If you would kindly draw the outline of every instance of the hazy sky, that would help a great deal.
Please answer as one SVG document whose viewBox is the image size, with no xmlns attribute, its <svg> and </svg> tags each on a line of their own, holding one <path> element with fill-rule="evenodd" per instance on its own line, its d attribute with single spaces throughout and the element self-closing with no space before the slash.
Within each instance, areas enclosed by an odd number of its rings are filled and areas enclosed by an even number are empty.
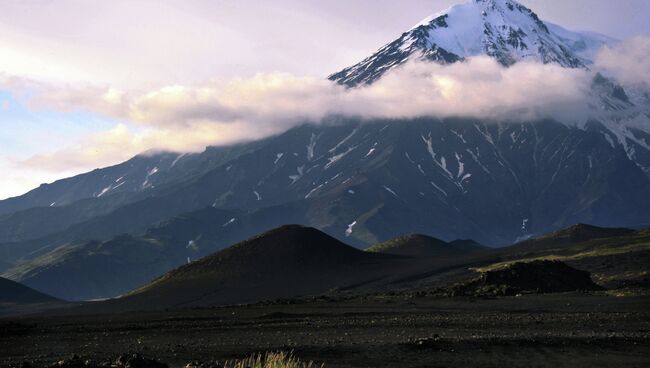
<svg viewBox="0 0 650 368">
<path fill-rule="evenodd" d="M 290 0 L 261 1 L 241 0 L 100 1 L 42 0 L 6 1 L 0 1 L 0 71 L 59 79 L 68 82 L 79 81 L 97 81 L 113 85 L 162 84 L 200 81 L 211 78 L 249 75 L 262 71 L 283 71 L 298 74 L 325 75 L 357 61 L 403 32 L 430 14 L 462 1 L 456 0 Z M 639 33 L 650 34 L 650 0 L 521 0 L 543 18 L 572 29 L 597 31 L 617 38 L 625 38 Z"/>
<path fill-rule="evenodd" d="M 82 0 L 0 0 L 0 78 L 18 77 L 55 83 L 68 87 L 99 86 L 130 90 L 178 84 L 199 84 L 207 81 L 252 76 L 259 72 L 287 72 L 293 75 L 323 77 L 365 57 L 427 16 L 462 1 L 456 0 L 278 0 L 271 1 L 245 0 L 94 1 Z M 102 159 L 83 167 L 72 165 L 68 168 L 30 167 L 21 163 L 33 156 L 71 147 L 90 136 L 110 131 L 117 135 L 129 122 L 95 112 L 35 108 L 0 83 L 0 173 L 0 198 L 21 193 L 40 183 L 106 164 Z M 520 0 L 542 18 L 570 29 L 595 31 L 621 39 L 640 34 L 650 36 L 650 0 Z"/>
</svg>

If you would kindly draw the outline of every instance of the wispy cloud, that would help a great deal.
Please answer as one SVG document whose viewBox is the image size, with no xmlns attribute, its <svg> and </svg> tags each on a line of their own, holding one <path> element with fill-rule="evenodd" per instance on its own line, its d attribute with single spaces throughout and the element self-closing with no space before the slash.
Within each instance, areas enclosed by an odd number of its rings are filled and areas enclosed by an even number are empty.
<svg viewBox="0 0 650 368">
<path fill-rule="evenodd" d="M 613 47 L 606 47 L 601 50 L 596 59 L 596 67 L 615 78 L 626 85 L 639 86 L 647 88 L 650 87 L 650 37 L 646 37 L 638 36 L 620 43 Z"/>
</svg>

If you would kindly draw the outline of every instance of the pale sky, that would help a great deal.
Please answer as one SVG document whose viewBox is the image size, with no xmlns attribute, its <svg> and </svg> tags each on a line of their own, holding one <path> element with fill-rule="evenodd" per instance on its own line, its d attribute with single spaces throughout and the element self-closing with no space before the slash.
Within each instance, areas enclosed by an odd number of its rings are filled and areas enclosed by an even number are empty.
<svg viewBox="0 0 650 368">
<path fill-rule="evenodd" d="M 122 90 L 141 89 L 179 84 L 199 84 L 209 81 L 251 77 L 260 72 L 285 72 L 297 76 L 323 77 L 360 60 L 431 14 L 463 1 L 453 0 L 282 0 L 269 1 L 247 0 L 171 0 L 167 1 L 85 0 L 0 0 L 0 79 L 16 77 L 73 88 L 97 86 Z M 89 136 L 118 131 L 131 123 L 96 111 L 48 109 L 31 105 L 4 84 L 0 88 L 0 198 L 21 194 L 41 183 L 122 160 L 118 155 L 111 162 L 104 159 L 80 165 L 52 168 L 23 165 L 23 160 L 72 147 Z M 520 0 L 545 20 L 576 30 L 588 30 L 623 39 L 638 35 L 650 35 L 650 0 Z"/>
</svg>

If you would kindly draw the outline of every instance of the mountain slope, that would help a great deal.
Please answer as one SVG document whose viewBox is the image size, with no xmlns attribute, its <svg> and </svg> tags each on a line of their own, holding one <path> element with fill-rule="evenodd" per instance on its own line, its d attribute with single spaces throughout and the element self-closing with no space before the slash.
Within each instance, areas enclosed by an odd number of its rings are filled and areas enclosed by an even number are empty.
<svg viewBox="0 0 650 368">
<path fill-rule="evenodd" d="M 37 188 L 24 196 L 0 202 L 0 265 L 11 277 L 47 291 L 63 291 L 49 281 L 63 279 L 84 287 L 69 291 L 82 298 L 118 294 L 186 261 L 188 242 L 206 238 L 203 250 L 215 251 L 251 235 L 285 223 L 299 223 L 317 228 L 360 249 L 411 232 L 443 239 L 471 238 L 492 246 L 502 246 L 579 223 L 618 227 L 650 224 L 650 131 L 642 93 L 634 94 L 602 76 L 595 77 L 592 88 L 600 115 L 583 125 L 569 125 L 554 121 L 504 122 L 467 118 L 442 119 L 430 118 L 362 121 L 356 118 L 331 117 L 319 125 L 306 124 L 263 140 L 224 147 L 212 147 L 199 154 L 145 154 L 121 164 Z M 532 12 L 510 0 L 476 0 L 434 16 L 403 35 L 397 42 L 335 80 L 353 86 L 369 83 L 405 60 L 420 57 L 451 63 L 475 55 L 490 55 L 505 64 L 522 60 L 558 63 L 566 67 L 585 67 L 595 48 L 613 40 L 597 35 L 570 32 L 541 22 Z M 130 267 L 148 272 L 123 272 L 124 279 L 113 289 L 106 288 L 107 276 L 83 281 L 83 272 L 93 271 L 78 265 L 102 260 L 124 271 Z M 223 212 L 223 218 L 213 226 L 182 226 L 176 217 L 191 212 L 198 223 L 213 216 L 203 211 L 207 206 Z M 155 268 L 141 256 L 155 252 Z M 132 250 L 139 254 L 137 263 L 125 262 Z M 165 227 L 165 219 L 177 225 Z"/>
<path fill-rule="evenodd" d="M 10 303 L 11 304 L 19 304 L 42 303 L 58 301 L 58 299 L 52 297 L 44 294 L 25 286 L 10 280 L 0 277 L 0 304 Z"/>
<path fill-rule="evenodd" d="M 76 242 L 59 246 L 52 250 L 23 260 L 4 272 L 4 276 L 66 300 L 83 300 L 113 297 L 123 294 L 143 285 L 162 274 L 191 260 L 196 259 L 220 249 L 240 239 L 236 235 L 237 225 L 225 226 L 237 213 L 230 211 L 208 208 L 173 218 L 153 228 L 138 236 L 128 235 L 120 235 L 106 241 L 96 241 Z"/>
<path fill-rule="evenodd" d="M 650 263 L 650 229 L 634 230 L 619 228 L 604 228 L 581 224 L 565 229 L 532 239 L 523 242 L 497 251 L 503 261 L 483 269 L 495 269 L 516 261 L 557 260 L 565 262 L 578 269 L 589 271 L 597 283 L 608 288 L 614 288 L 637 287 L 646 288 L 650 287 L 649 267 Z"/>
<path fill-rule="evenodd" d="M 359 246 L 381 242 L 406 233 L 421 233 L 447 240 L 470 237 L 484 244 L 508 244 L 521 237 L 544 233 L 576 223 L 585 222 L 609 226 L 628 226 L 650 222 L 650 199 L 645 195 L 650 189 L 650 183 L 642 168 L 630 159 L 623 145 L 614 141 L 601 125 L 593 124 L 583 129 L 568 127 L 551 121 L 525 124 L 482 124 L 463 119 L 419 119 L 400 123 L 386 121 L 362 124 L 341 121 L 338 126 L 302 126 L 256 144 L 247 154 L 236 157 L 196 178 L 105 215 L 71 227 L 62 233 L 34 241 L 0 245 L 4 255 L 15 260 L 41 248 L 89 239 L 106 240 L 117 234 L 143 230 L 166 218 L 208 206 L 243 209 L 247 213 L 276 207 L 275 217 L 316 227 Z"/>
<path fill-rule="evenodd" d="M 351 118 L 334 118 L 322 127 L 304 126 L 261 141 L 210 149 L 200 154 L 181 155 L 173 154 L 142 155 L 124 163 L 39 188 L 22 197 L 0 202 L 0 243 L 17 243 L 12 249 L 20 248 L 25 241 L 32 240 L 30 249 L 88 239 L 106 240 L 122 232 L 139 232 L 166 218 L 207 206 L 250 211 L 306 200 L 310 202 L 336 200 L 303 221 L 336 235 L 345 234 L 349 225 L 353 244 L 363 246 L 413 231 L 446 239 L 470 236 L 485 244 L 507 244 L 521 236 L 546 232 L 581 221 L 613 226 L 647 223 L 646 203 L 631 204 L 632 212 L 618 210 L 630 196 L 615 197 L 614 191 L 640 193 L 647 188 L 648 179 L 638 179 L 631 162 L 650 179 L 650 132 L 618 120 L 604 119 L 576 127 L 546 122 L 502 124 L 466 119 L 466 126 L 458 119 L 399 122 L 408 128 L 386 127 L 396 121 L 374 121 L 366 126 Z M 385 56 L 402 61 L 436 49 L 459 56 L 449 62 L 476 55 L 491 55 L 507 64 L 505 59 L 556 62 L 566 67 L 587 66 L 590 54 L 601 45 L 616 42 L 601 35 L 570 32 L 542 22 L 532 11 L 511 0 L 474 0 L 434 15 L 404 34 L 394 46 L 401 52 L 386 51 Z M 388 193 L 409 180 L 408 190 L 445 197 L 444 201 L 480 181 L 490 187 L 488 196 L 497 201 L 503 191 L 490 185 L 497 182 L 517 191 L 518 205 L 508 209 L 508 216 L 496 216 L 508 230 L 498 229 L 496 222 L 470 214 L 455 203 L 435 204 L 437 213 L 409 222 L 392 218 L 389 211 L 406 213 L 413 219 L 423 209 L 413 198 L 384 201 Z M 613 97 L 606 101 L 612 110 L 629 106 L 631 99 L 617 85 L 604 78 L 596 78 L 593 88 Z M 359 65 L 357 69 L 376 74 L 377 78 L 397 64 L 375 55 L 371 65 Z M 136 226 L 120 222 L 125 207 L 142 221 Z M 372 216 L 384 225 L 405 226 L 398 231 L 387 231 L 369 221 Z M 605 215 L 603 202 L 611 201 L 621 217 Z M 364 186 L 363 200 L 348 197 L 357 185 Z M 553 220 L 532 219 L 540 211 Z M 586 175 L 583 185 L 576 182 L 587 171 L 601 171 Z M 460 233 L 458 223 L 464 221 L 468 234 Z M 556 188 L 558 182 L 571 181 L 568 188 Z M 582 186 L 591 187 L 577 196 L 572 194 Z M 534 205 L 535 197 L 554 199 Z M 568 165 L 577 165 L 576 176 L 569 172 Z M 416 148 L 417 153 L 408 152 L 406 144 Z M 568 200 L 563 210 L 556 201 Z M 534 183 L 539 177 L 546 189 Z M 615 177 L 627 177 L 627 185 Z M 422 142 L 427 145 L 422 159 Z M 613 160 L 620 168 L 615 174 Z M 432 162 L 434 173 L 427 172 Z M 426 163 L 426 151 L 432 159 Z M 621 147 L 627 158 L 620 157 Z M 421 182 L 429 183 L 426 191 Z M 604 141 L 612 150 L 602 147 Z"/>
<path fill-rule="evenodd" d="M 451 242 L 446 242 L 429 236 L 418 234 L 412 234 L 399 237 L 367 248 L 366 251 L 370 252 L 405 256 L 426 257 L 443 256 L 456 255 L 483 250 L 484 248 L 478 244 L 470 240 L 466 241 L 459 240 Z"/>
<path fill-rule="evenodd" d="M 21 196 L 0 201 L 0 242 L 18 242 L 35 239 L 63 231 L 72 226 L 80 224 L 101 216 L 107 216 L 123 207 L 164 194 L 195 179 L 217 167 L 225 165 L 230 159 L 237 158 L 256 147 L 264 141 L 224 147 L 208 147 L 203 153 L 194 154 L 156 153 L 139 155 L 121 164 L 96 170 L 41 186 Z M 174 215 L 188 210 L 180 209 Z"/>
<path fill-rule="evenodd" d="M 370 283 L 389 276 L 394 263 L 401 261 L 386 255 L 371 254 L 350 247 L 314 229 L 289 225 L 265 233 L 172 271 L 149 284 L 124 297 L 109 303 L 117 306 L 127 306 L 131 308 L 143 305 L 170 306 L 180 307 L 251 302 L 267 299 L 286 298 L 324 293 L 331 289 L 341 289 L 365 283 Z"/>
<path fill-rule="evenodd" d="M 615 43 L 613 39 L 598 34 L 572 32 L 555 25 L 547 25 L 530 9 L 512 0 L 472 0 L 428 17 L 394 41 L 384 46 L 371 56 L 357 64 L 331 75 L 329 79 L 351 87 L 371 83 L 377 80 L 387 72 L 409 60 L 424 60 L 442 63 L 453 63 L 472 56 L 483 55 L 491 56 L 506 66 L 524 60 L 531 60 L 543 63 L 556 63 L 562 66 L 571 68 L 584 67 L 591 64 L 593 55 L 601 46 Z"/>
<path fill-rule="evenodd" d="M 544 246 L 523 251 L 517 246 L 442 257 L 409 257 L 361 251 L 346 245 L 315 229 L 294 225 L 287 225 L 264 233 L 171 271 L 140 288 L 120 298 L 84 305 L 77 312 L 90 313 L 177 308 L 186 308 L 245 303 L 330 294 L 335 295 L 406 289 L 429 290 L 473 279 L 477 272 L 489 274 L 493 271 L 507 270 L 511 265 L 534 264 L 549 260 L 565 262 L 575 268 L 591 272 L 600 285 L 617 288 L 634 286 L 649 287 L 647 266 L 650 262 L 650 233 L 646 230 L 627 232 L 589 227 L 599 233 L 596 237 L 576 238 L 567 243 L 560 237 L 559 247 L 551 248 Z M 544 272 L 536 275 L 544 279 L 553 276 Z M 575 231 L 569 228 L 562 233 Z M 550 239 L 554 236 L 546 236 L 542 239 Z"/>
</svg>

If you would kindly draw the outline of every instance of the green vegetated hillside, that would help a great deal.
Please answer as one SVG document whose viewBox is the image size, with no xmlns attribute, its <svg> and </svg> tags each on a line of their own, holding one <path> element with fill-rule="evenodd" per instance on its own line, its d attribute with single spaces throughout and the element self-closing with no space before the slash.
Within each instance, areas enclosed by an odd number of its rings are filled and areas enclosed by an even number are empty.
<svg viewBox="0 0 650 368">
<path fill-rule="evenodd" d="M 489 266 L 489 268 L 498 268 L 514 261 L 555 260 L 562 261 L 577 268 L 591 272 L 595 282 L 607 288 L 648 288 L 650 284 L 650 229 L 635 230 L 627 229 L 609 229 L 580 224 L 567 229 L 521 243 L 505 249 L 501 252 L 502 262 Z"/>
</svg>

